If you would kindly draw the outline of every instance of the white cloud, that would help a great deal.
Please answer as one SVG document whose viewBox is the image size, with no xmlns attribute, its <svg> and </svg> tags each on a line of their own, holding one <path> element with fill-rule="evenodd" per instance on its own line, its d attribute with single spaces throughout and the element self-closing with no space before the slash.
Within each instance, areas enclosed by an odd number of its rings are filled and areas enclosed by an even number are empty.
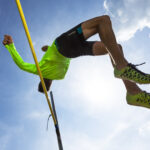
<svg viewBox="0 0 150 150">
<path fill-rule="evenodd" d="M 117 39 L 120 41 L 124 41 L 128 40 L 133 37 L 135 33 L 139 30 L 141 30 L 145 27 L 149 27 L 150 29 L 150 1 L 146 0 L 141 1 L 139 0 L 121 0 L 116 3 L 116 1 L 114 0 L 105 0 L 104 3 L 104 7 L 108 14 L 109 14 L 113 17 L 114 21 L 116 20 L 117 22 L 115 26 L 116 26 L 117 34 Z"/>
<path fill-rule="evenodd" d="M 112 147 L 114 140 L 116 142 L 116 139 L 114 139 L 121 135 L 123 136 L 124 132 L 123 134 L 123 131 L 128 130 L 130 126 L 129 123 L 122 122 L 118 122 L 110 134 L 105 137 L 102 142 L 103 144 L 103 149 L 109 149 L 110 145 L 111 146 L 113 150 L 113 145 Z M 117 142 L 118 144 L 119 142 L 120 141 Z"/>
<path fill-rule="evenodd" d="M 100 142 L 97 141 L 99 140 L 95 140 L 88 136 L 88 134 L 77 132 L 79 131 L 70 131 L 72 132 L 68 131 L 70 132 L 66 132 L 64 142 L 65 140 L 64 147 L 67 150 L 77 150 L 75 149 L 88 150 L 86 149 L 91 150 L 99 150 L 100 144 L 101 146 Z"/>
<path fill-rule="evenodd" d="M 28 113 L 26 117 L 28 119 L 34 120 L 32 119 L 36 120 L 40 120 L 44 118 L 48 117 L 48 112 L 40 112 L 35 111 Z"/>
<path fill-rule="evenodd" d="M 1 136 L 0 137 L 0 149 L 2 150 L 6 150 L 11 138 L 11 137 L 8 133 L 7 135 Z"/>
<path fill-rule="evenodd" d="M 149 136 L 150 134 L 150 121 L 149 121 L 145 123 L 139 128 L 139 133 L 140 135 L 146 137 L 144 136 Z"/>
<path fill-rule="evenodd" d="M 104 8 L 107 10 L 105 11 L 109 11 L 108 5 L 106 0 L 104 2 Z"/>
<path fill-rule="evenodd" d="M 0 137 L 0 150 L 7 150 L 10 145 L 10 144 L 14 137 L 18 135 L 19 134 L 21 135 L 23 132 L 23 128 L 24 130 L 23 126 L 12 126 L 12 125 L 10 126 L 6 124 L 5 123 L 0 121 L 0 134 L 1 132 Z"/>
<path fill-rule="evenodd" d="M 74 150 L 79 148 L 79 146 L 81 150 L 97 150 L 101 149 L 102 150 L 106 150 L 110 149 L 110 147 L 114 150 L 116 145 L 120 144 L 118 143 L 120 142 L 115 139 L 116 138 L 122 135 L 123 132 L 128 130 L 130 126 L 129 123 L 122 122 L 118 122 L 111 131 L 112 132 L 108 132 L 108 134 L 100 135 L 103 134 L 103 129 L 105 129 L 101 127 L 96 131 L 101 134 L 94 134 L 96 136 L 91 136 L 87 131 L 87 133 L 83 131 L 81 133 L 78 129 L 74 129 L 68 130 L 70 129 L 65 130 L 65 134 L 63 138 L 64 144 L 65 149 L 70 150 Z M 116 142 L 114 146 L 113 144 L 114 140 Z M 90 128 L 89 131 L 94 129 Z M 95 123 L 97 123 L 96 121 Z M 112 125 L 113 127 L 113 124 Z"/>
</svg>

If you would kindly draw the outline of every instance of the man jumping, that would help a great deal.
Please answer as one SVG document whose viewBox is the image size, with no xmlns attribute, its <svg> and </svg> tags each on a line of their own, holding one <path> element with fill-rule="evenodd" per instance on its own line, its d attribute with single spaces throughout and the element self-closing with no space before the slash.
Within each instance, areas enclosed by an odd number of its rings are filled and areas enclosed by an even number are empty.
<svg viewBox="0 0 150 150">
<path fill-rule="evenodd" d="M 126 99 L 128 104 L 150 108 L 150 95 L 146 92 L 141 90 L 136 84 L 137 83 L 142 84 L 146 84 L 150 83 L 150 75 L 142 72 L 137 69 L 134 65 L 129 63 L 124 57 L 123 51 L 121 45 L 117 43 L 116 38 L 113 31 L 111 21 L 108 15 L 98 17 L 94 18 L 81 23 L 70 30 L 62 34 L 56 38 L 51 46 L 42 46 L 42 50 L 46 52 L 43 57 L 39 64 L 46 86 L 48 91 L 50 87 L 53 80 L 58 80 L 64 78 L 69 66 L 71 58 L 75 58 L 80 56 L 91 55 L 93 56 L 109 54 L 112 63 L 114 68 L 114 76 L 118 78 L 123 79 L 123 83 L 124 83 L 127 90 L 127 95 Z M 10 53 L 14 61 L 18 66 L 19 68 L 23 70 L 34 74 L 38 74 L 37 70 L 35 65 L 24 62 L 16 50 L 13 41 L 12 37 L 6 34 L 4 37 L 3 43 Z M 88 38 L 96 34 L 97 32 L 100 37 L 101 41 L 87 41 Z M 43 89 L 41 83 L 39 83 L 38 91 L 43 92 Z"/>
</svg>

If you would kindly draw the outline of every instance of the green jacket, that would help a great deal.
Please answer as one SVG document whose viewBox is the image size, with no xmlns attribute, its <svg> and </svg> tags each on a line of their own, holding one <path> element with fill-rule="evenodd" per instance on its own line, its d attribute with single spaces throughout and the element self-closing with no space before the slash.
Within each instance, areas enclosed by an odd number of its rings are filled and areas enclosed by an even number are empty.
<svg viewBox="0 0 150 150">
<path fill-rule="evenodd" d="M 54 80 L 59 80 L 64 78 L 69 66 L 70 62 L 70 58 L 67 58 L 60 54 L 56 47 L 55 42 L 55 40 L 51 46 L 48 46 L 48 49 L 44 55 L 39 63 L 40 68 L 43 76 L 43 78 Z M 30 64 L 23 61 L 23 60 L 17 51 L 13 42 L 12 44 L 6 45 L 5 46 L 8 50 L 17 66 L 21 69 L 27 72 L 29 72 L 38 75 L 37 69 L 35 64 Z"/>
</svg>

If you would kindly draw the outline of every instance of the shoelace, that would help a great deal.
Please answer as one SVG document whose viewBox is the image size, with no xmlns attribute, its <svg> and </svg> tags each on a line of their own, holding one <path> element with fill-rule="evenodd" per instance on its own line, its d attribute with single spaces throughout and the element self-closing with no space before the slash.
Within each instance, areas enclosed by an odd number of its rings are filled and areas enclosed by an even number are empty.
<svg viewBox="0 0 150 150">
<path fill-rule="evenodd" d="M 146 98 L 147 93 L 150 97 L 150 93 L 149 93 L 145 91 L 143 91 L 143 92 Z"/>
<path fill-rule="evenodd" d="M 133 69 L 140 73 L 144 75 L 147 75 L 145 73 L 137 69 L 136 67 L 142 65 L 146 63 L 144 61 L 143 63 L 134 65 L 135 64 L 129 63 L 128 66 L 129 66 Z"/>
</svg>

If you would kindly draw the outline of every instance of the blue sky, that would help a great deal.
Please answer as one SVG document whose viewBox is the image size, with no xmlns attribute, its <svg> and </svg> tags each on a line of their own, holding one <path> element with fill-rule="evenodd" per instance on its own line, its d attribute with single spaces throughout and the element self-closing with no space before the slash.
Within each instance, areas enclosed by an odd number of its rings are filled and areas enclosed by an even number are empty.
<svg viewBox="0 0 150 150">
<path fill-rule="evenodd" d="M 127 105 L 125 97 L 126 91 L 122 81 L 114 78 L 113 74 L 113 70 L 108 56 L 91 57 L 87 56 L 72 60 L 67 74 L 64 80 L 54 82 L 51 89 L 53 90 L 64 147 L 65 150 L 73 150 L 77 149 L 84 150 L 119 150 L 120 148 L 123 150 L 149 150 L 150 126 L 150 110 L 145 108 L 135 107 Z M 147 0 L 120 0 L 116 2 L 115 0 L 78 0 L 74 1 L 68 0 L 57 0 L 53 1 L 45 0 L 25 0 L 21 2 L 25 15 L 36 52 L 39 61 L 43 54 L 40 49 L 43 45 L 48 44 L 50 45 L 57 36 L 83 21 L 94 17 L 106 14 L 110 15 L 117 38 L 118 42 L 122 44 L 125 56 L 131 62 L 135 64 L 143 62 L 147 64 L 139 68 L 146 72 L 150 72 L 150 55 L 149 51 L 150 47 L 150 2 Z M 8 52 L 2 44 L 0 44 L 0 90 L 0 150 L 27 150 L 41 150 L 58 149 L 55 132 L 52 120 L 49 121 L 49 130 L 46 132 L 46 126 L 49 110 L 44 95 L 37 92 L 37 86 L 39 82 L 39 77 L 22 71 L 15 65 Z M 12 36 L 17 49 L 20 54 L 26 62 L 34 63 L 21 21 L 17 9 L 15 1 L 0 0 L 0 41 L 2 42 L 4 33 Z M 142 85 L 141 88 L 149 92 L 149 85 Z M 88 40 L 99 40 L 99 36 L 95 36 Z"/>
</svg>

